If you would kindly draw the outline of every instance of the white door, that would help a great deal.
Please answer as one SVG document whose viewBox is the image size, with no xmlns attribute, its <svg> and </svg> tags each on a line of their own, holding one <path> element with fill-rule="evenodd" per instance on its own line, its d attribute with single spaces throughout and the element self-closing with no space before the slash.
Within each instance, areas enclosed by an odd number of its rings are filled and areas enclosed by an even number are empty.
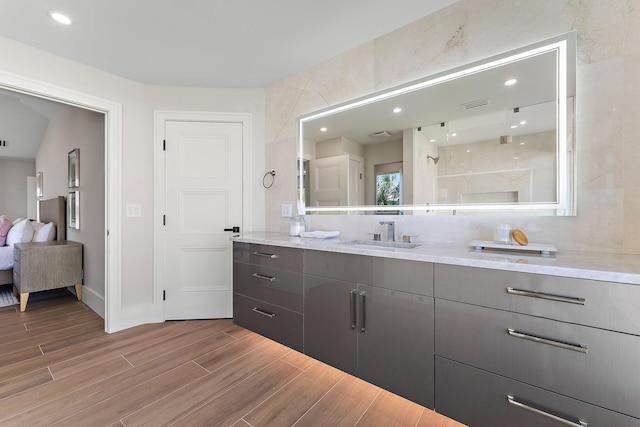
<svg viewBox="0 0 640 427">
<path fill-rule="evenodd" d="M 309 161 L 309 167 L 310 181 L 309 185 L 310 203 L 311 206 L 348 206 L 349 202 L 348 184 L 349 182 L 349 155 L 341 155 L 330 157 L 317 159 Z"/>
<path fill-rule="evenodd" d="M 232 251 L 231 232 L 225 230 L 242 224 L 242 158 L 243 124 L 237 123 L 167 121 L 165 131 L 166 204 L 164 266 L 165 300 L 165 319 L 231 318 L 233 314 L 232 305 Z"/>
</svg>

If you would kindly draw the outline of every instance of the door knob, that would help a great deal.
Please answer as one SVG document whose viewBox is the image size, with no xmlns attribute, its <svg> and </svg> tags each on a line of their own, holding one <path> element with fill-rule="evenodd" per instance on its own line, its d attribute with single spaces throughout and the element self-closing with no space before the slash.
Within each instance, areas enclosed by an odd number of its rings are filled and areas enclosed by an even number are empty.
<svg viewBox="0 0 640 427">
<path fill-rule="evenodd" d="M 232 231 L 234 233 L 238 233 L 240 232 L 240 228 L 239 226 L 235 226 L 231 228 L 225 228 L 224 231 Z"/>
</svg>

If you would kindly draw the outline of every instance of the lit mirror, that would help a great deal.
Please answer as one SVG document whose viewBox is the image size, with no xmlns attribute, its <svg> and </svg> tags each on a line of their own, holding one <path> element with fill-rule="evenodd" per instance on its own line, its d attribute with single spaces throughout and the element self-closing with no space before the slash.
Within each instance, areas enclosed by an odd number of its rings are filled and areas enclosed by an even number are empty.
<svg viewBox="0 0 640 427">
<path fill-rule="evenodd" d="M 307 214 L 321 213 L 446 214 L 490 214 L 575 215 L 574 161 L 575 32 L 564 35 L 395 88 L 301 117 L 299 121 L 298 174 L 298 210 Z"/>
</svg>

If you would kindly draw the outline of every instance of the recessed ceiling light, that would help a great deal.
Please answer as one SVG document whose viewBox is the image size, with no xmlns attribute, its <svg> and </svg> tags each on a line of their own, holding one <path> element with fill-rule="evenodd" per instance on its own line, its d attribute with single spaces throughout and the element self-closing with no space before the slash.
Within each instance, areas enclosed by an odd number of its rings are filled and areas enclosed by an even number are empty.
<svg viewBox="0 0 640 427">
<path fill-rule="evenodd" d="M 508 79 L 510 80 L 506 80 L 504 83 L 505 86 L 510 86 L 516 84 L 518 80 L 516 79 Z"/>
<path fill-rule="evenodd" d="M 453 137 L 457 136 L 457 133 L 452 133 L 451 136 Z"/>
<path fill-rule="evenodd" d="M 322 132 L 326 132 L 327 130 L 327 128 L 325 127 L 321 127 L 320 130 Z"/>
<path fill-rule="evenodd" d="M 393 109 L 393 112 L 396 113 L 400 113 L 402 110 L 402 108 L 398 107 L 397 107 Z"/>
<path fill-rule="evenodd" d="M 430 142 L 436 142 L 436 139 L 431 139 Z"/>
<path fill-rule="evenodd" d="M 511 128 L 512 129 L 518 128 L 518 125 L 512 125 Z"/>
<path fill-rule="evenodd" d="M 54 20 L 59 23 L 65 25 L 71 25 L 72 23 L 71 19 L 67 16 L 61 13 L 52 11 L 53 12 L 49 12 L 49 16 Z"/>
<path fill-rule="evenodd" d="M 527 124 L 527 121 L 524 120 L 520 122 L 520 125 L 524 125 Z"/>
</svg>

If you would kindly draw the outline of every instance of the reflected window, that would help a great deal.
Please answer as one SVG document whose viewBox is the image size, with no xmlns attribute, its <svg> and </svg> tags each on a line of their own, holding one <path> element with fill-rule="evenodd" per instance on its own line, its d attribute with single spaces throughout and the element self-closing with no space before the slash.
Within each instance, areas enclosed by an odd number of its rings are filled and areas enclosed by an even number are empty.
<svg viewBox="0 0 640 427">
<path fill-rule="evenodd" d="M 375 182 L 375 195 L 376 205 L 380 206 L 387 205 L 400 205 L 403 203 L 402 198 L 402 162 L 397 162 L 393 163 L 376 165 L 374 166 Z"/>
</svg>

